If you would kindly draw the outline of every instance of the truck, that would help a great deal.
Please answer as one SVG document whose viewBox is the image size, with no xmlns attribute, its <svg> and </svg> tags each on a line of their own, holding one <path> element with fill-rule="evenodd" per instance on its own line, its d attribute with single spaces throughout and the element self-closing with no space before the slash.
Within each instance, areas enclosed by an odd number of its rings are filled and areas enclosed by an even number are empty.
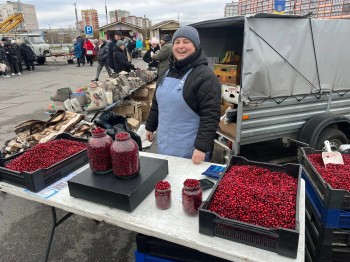
<svg viewBox="0 0 350 262">
<path fill-rule="evenodd" d="M 208 58 L 218 58 L 225 50 L 237 50 L 242 56 L 240 71 L 240 90 L 236 107 L 237 113 L 237 121 L 231 125 L 234 136 L 218 130 L 214 148 L 219 146 L 224 152 L 222 162 L 226 162 L 231 155 L 240 155 L 242 146 L 267 141 L 280 140 L 287 146 L 294 144 L 312 147 L 316 149 L 324 149 L 324 140 L 329 140 L 333 151 L 337 150 L 341 144 L 347 144 L 350 138 L 350 53 L 349 49 L 350 35 L 350 20 L 339 20 L 331 19 L 319 20 L 308 16 L 260 14 L 245 16 L 239 16 L 200 22 L 191 25 L 199 31 L 202 47 Z"/>
<path fill-rule="evenodd" d="M 22 26 L 24 22 L 23 13 L 17 13 L 10 16 L 0 23 L 0 39 L 5 38 L 9 41 L 19 39 L 26 43 L 33 50 L 35 57 L 35 61 L 39 64 L 44 64 L 46 61 L 46 56 L 50 56 L 50 45 L 46 44 L 40 33 L 28 33 L 30 32 L 22 33 L 18 33 L 17 29 L 22 23 Z"/>
<path fill-rule="evenodd" d="M 1 38 L 4 37 L 9 41 L 14 40 L 20 39 L 21 41 L 25 43 L 33 50 L 35 57 L 35 61 L 39 64 L 44 64 L 46 61 L 46 57 L 50 56 L 51 55 L 50 50 L 50 45 L 46 43 L 40 33 L 20 33 L 18 34 L 6 34 L 0 35 Z"/>
</svg>

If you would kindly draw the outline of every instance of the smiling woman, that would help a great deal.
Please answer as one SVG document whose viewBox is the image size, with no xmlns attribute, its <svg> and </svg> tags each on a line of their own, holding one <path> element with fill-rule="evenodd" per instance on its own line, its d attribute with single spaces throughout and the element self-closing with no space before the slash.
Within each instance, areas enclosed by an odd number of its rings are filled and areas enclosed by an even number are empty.
<svg viewBox="0 0 350 262">
<path fill-rule="evenodd" d="M 167 72 L 164 77 L 158 81 L 157 89 L 154 97 L 152 103 L 151 111 L 147 120 L 146 129 L 147 131 L 146 136 L 149 141 L 153 140 L 153 132 L 157 130 L 158 147 L 159 153 L 164 154 L 187 158 L 192 158 L 193 163 L 198 164 L 209 157 L 209 154 L 213 147 L 214 140 L 220 117 L 220 104 L 221 96 L 220 85 L 217 78 L 208 66 L 207 58 L 204 54 L 200 45 L 200 41 L 198 31 L 194 28 L 190 26 L 184 26 L 176 31 L 172 39 L 173 44 L 171 61 Z"/>
</svg>

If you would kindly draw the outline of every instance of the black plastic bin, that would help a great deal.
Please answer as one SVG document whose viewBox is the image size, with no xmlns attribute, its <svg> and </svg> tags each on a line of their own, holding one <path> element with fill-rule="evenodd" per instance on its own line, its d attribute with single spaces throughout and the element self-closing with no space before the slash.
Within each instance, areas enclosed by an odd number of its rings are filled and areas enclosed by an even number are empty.
<svg viewBox="0 0 350 262">
<path fill-rule="evenodd" d="M 255 166 L 278 172 L 283 172 L 298 179 L 296 207 L 296 227 L 294 230 L 282 228 L 275 229 L 267 228 L 230 219 L 224 218 L 209 210 L 211 200 L 218 186 L 225 175 L 222 176 L 209 196 L 207 200 L 203 202 L 199 209 L 199 232 L 211 236 L 216 236 L 237 242 L 268 250 L 287 257 L 296 258 L 297 254 L 300 228 L 299 227 L 299 213 L 300 191 L 300 182 L 302 170 L 301 166 L 297 164 L 276 165 L 265 163 L 250 161 L 242 157 L 233 156 L 225 171 L 225 174 L 230 167 L 234 165 L 246 165 Z"/>
<path fill-rule="evenodd" d="M 19 172 L 8 169 L 4 167 L 7 162 L 14 159 L 19 156 L 23 154 L 24 152 L 15 155 L 4 159 L 0 159 L 0 180 L 5 181 L 10 183 L 27 189 L 34 192 L 38 192 L 48 186 L 59 180 L 80 167 L 88 163 L 87 151 L 86 149 L 77 153 L 66 159 L 61 161 L 50 167 L 45 169 L 40 169 L 35 171 L 31 173 L 27 172 Z M 79 138 L 72 136 L 67 133 L 62 133 L 57 135 L 55 139 L 64 139 L 83 142 L 87 144 L 87 139 Z"/>
<path fill-rule="evenodd" d="M 203 253 L 197 250 L 193 249 L 170 242 L 153 237 L 141 234 L 136 234 L 136 244 L 138 252 L 153 256 L 179 261 L 190 262 L 200 262 L 204 261 L 217 262 L 229 262 L 227 260 Z"/>
<path fill-rule="evenodd" d="M 303 166 L 309 178 L 315 187 L 315 190 L 323 203 L 323 206 L 327 209 L 339 209 L 346 210 L 350 211 L 350 192 L 340 189 L 334 189 L 327 183 L 324 180 L 309 160 L 307 156 L 309 154 L 320 154 L 324 151 L 318 150 L 314 150 L 316 149 L 305 147 L 307 148 L 299 148 L 298 153 L 298 157 L 299 161 Z"/>
</svg>

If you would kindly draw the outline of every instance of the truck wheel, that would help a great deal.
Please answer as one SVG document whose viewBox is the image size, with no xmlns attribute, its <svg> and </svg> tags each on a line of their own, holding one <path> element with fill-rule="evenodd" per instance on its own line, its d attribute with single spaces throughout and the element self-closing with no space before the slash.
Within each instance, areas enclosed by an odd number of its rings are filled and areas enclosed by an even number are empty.
<svg viewBox="0 0 350 262">
<path fill-rule="evenodd" d="M 348 142 L 348 140 L 345 134 L 339 130 L 334 128 L 327 128 L 320 134 L 317 140 L 316 147 L 317 150 L 323 150 L 324 148 L 324 141 L 327 140 L 330 142 L 331 147 L 332 151 L 336 151 L 342 144 L 347 144 Z"/>
<path fill-rule="evenodd" d="M 37 59 L 37 63 L 40 64 L 40 65 L 45 63 L 46 62 L 46 58 L 44 57 L 40 57 L 38 58 Z"/>
</svg>

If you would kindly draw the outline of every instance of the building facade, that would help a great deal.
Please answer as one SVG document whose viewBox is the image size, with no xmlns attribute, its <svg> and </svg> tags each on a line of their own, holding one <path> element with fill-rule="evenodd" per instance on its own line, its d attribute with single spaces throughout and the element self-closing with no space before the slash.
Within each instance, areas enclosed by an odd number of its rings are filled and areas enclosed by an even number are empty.
<svg viewBox="0 0 350 262">
<path fill-rule="evenodd" d="M 291 14 L 304 15 L 312 11 L 313 17 L 323 19 L 350 19 L 350 0 L 286 0 L 285 5 L 285 14 Z M 239 0 L 238 11 L 238 15 L 252 14 L 259 13 L 273 13 L 274 9 L 274 0 Z"/>
<path fill-rule="evenodd" d="M 130 16 L 130 12 L 125 10 L 117 9 L 119 10 L 109 11 L 109 13 L 110 23 L 117 22 L 115 21 L 120 21 L 124 20 L 124 22 L 126 21 L 126 17 Z"/>
<path fill-rule="evenodd" d="M 99 28 L 99 23 L 97 10 L 93 9 L 89 9 L 91 10 L 81 10 L 82 22 L 83 26 L 92 26 L 94 30 L 100 29 Z"/>
<path fill-rule="evenodd" d="M 236 2 L 232 1 L 231 3 L 226 3 L 224 17 L 229 17 L 236 16 L 238 15 L 238 11 L 239 3 L 237 0 Z"/>
<path fill-rule="evenodd" d="M 14 14 L 22 12 L 24 18 L 24 22 L 21 29 L 31 31 L 40 29 L 39 28 L 36 13 L 35 6 L 33 5 L 25 4 L 17 2 L 8 1 L 4 4 L 0 4 L 0 22 L 4 21 L 6 19 Z"/>
</svg>

